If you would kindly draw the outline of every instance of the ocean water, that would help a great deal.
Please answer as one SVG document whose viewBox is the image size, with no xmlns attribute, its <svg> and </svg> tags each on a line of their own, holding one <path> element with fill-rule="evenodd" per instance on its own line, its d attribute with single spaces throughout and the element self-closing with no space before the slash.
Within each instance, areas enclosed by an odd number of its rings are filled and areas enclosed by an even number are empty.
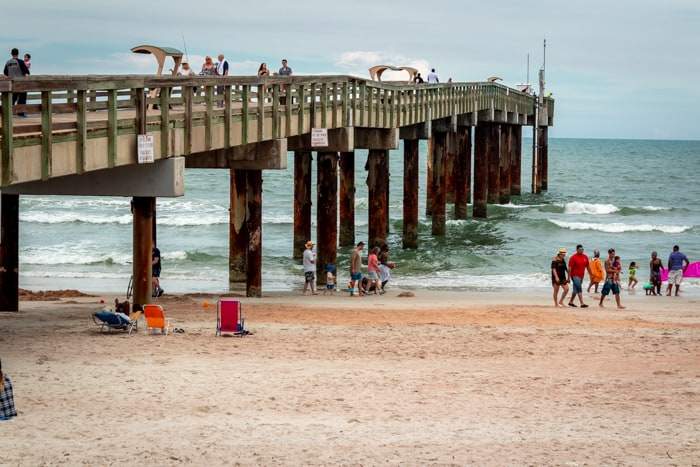
<svg viewBox="0 0 700 467">
<path fill-rule="evenodd" d="M 549 191 L 541 195 L 530 195 L 531 139 L 523 138 L 523 194 L 506 205 L 488 205 L 489 220 L 454 220 L 448 204 L 447 234 L 440 239 L 430 236 L 430 220 L 425 218 L 425 141 L 421 146 L 419 250 L 401 250 L 402 181 L 402 149 L 391 152 L 390 232 L 388 239 L 393 260 L 398 263 L 392 283 L 405 288 L 486 289 L 548 287 L 549 264 L 556 250 L 563 246 L 571 250 L 581 242 L 589 252 L 615 247 L 626 268 L 630 260 L 641 263 L 641 281 L 647 278 L 646 266 L 650 252 L 656 249 L 664 260 L 675 243 L 693 260 L 700 260 L 700 141 L 678 141 L 550 139 Z M 20 285 L 32 289 L 76 288 L 88 291 L 123 292 L 131 274 L 131 218 L 128 198 L 46 197 L 22 196 L 20 210 Z M 186 195 L 178 199 L 158 199 L 158 241 L 163 257 L 163 288 L 170 292 L 221 291 L 227 288 L 228 171 L 190 169 L 186 174 Z M 291 259 L 292 217 L 292 153 L 287 170 L 264 172 L 263 197 L 263 288 L 267 291 L 292 291 L 304 284 L 300 266 Z M 366 151 L 356 151 L 356 232 L 358 240 L 367 236 Z M 339 249 L 339 269 L 342 282 L 349 262 L 349 248 Z M 690 281 L 690 288 L 697 288 L 699 283 Z"/>
</svg>

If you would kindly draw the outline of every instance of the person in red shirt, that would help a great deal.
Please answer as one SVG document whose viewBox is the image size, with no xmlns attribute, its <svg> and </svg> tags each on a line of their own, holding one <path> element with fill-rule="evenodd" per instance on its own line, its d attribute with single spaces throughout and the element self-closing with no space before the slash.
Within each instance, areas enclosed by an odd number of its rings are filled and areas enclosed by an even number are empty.
<svg viewBox="0 0 700 467">
<path fill-rule="evenodd" d="M 582 290 L 583 278 L 587 270 L 590 277 L 591 271 L 589 259 L 584 253 L 583 245 L 576 245 L 576 253 L 569 258 L 569 272 L 572 284 L 572 294 L 568 305 L 571 307 L 576 307 L 574 300 L 576 296 L 578 296 L 581 308 L 586 308 L 589 306 L 583 303 Z"/>
</svg>

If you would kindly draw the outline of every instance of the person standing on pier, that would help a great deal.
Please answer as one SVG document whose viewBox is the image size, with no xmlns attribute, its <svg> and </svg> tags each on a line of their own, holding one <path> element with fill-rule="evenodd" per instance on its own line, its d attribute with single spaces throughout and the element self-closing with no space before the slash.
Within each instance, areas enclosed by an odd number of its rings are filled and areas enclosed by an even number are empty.
<svg viewBox="0 0 700 467">
<path fill-rule="evenodd" d="M 439 81 L 438 76 L 434 68 L 433 68 L 427 77 L 427 80 L 429 84 L 439 84 Z"/>
<path fill-rule="evenodd" d="M 282 59 L 281 63 L 282 67 L 278 70 L 278 75 L 283 76 L 291 76 L 293 73 L 292 69 L 288 66 L 288 62 L 287 59 Z"/>
<path fill-rule="evenodd" d="M 223 54 L 219 54 L 217 58 L 218 58 L 218 62 L 216 63 L 217 75 L 222 76 L 228 76 L 229 72 L 229 63 L 225 58 Z M 217 86 L 216 90 L 219 97 L 224 95 L 225 86 Z M 224 108 L 224 103 L 223 99 L 217 103 L 217 107 Z"/>
<path fill-rule="evenodd" d="M 414 80 L 414 84 L 423 84 L 424 82 L 424 80 L 419 72 L 418 72 L 415 77 Z"/>
<path fill-rule="evenodd" d="M 16 47 L 11 50 L 11 58 L 6 63 L 4 69 L 4 75 L 11 79 L 24 77 L 30 74 L 29 70 L 24 61 L 19 59 L 19 51 Z M 26 105 L 27 93 L 25 92 L 21 92 L 19 93 L 12 93 L 12 100 L 13 105 Z M 20 112 L 16 115 L 20 117 L 26 117 L 25 112 Z"/>
<path fill-rule="evenodd" d="M 576 247 L 576 253 L 570 257 L 568 267 L 572 285 L 572 293 L 568 305 L 571 307 L 576 307 L 573 300 L 578 296 L 581 308 L 586 308 L 589 306 L 583 303 L 582 286 L 585 273 L 588 271 L 589 277 L 592 277 L 591 269 L 588 256 L 584 254 L 583 246 L 579 244 Z"/>
<path fill-rule="evenodd" d="M 315 254 L 313 251 L 314 243 L 310 240 L 305 243 L 305 250 L 303 254 L 303 268 L 305 277 L 305 281 L 303 293 L 305 295 L 309 287 L 313 295 L 318 295 L 316 288 L 316 259 Z"/>
<path fill-rule="evenodd" d="M 217 68 L 212 59 L 210 56 L 206 56 L 205 61 L 202 67 L 200 74 L 202 76 L 215 76 L 217 73 Z"/>
</svg>

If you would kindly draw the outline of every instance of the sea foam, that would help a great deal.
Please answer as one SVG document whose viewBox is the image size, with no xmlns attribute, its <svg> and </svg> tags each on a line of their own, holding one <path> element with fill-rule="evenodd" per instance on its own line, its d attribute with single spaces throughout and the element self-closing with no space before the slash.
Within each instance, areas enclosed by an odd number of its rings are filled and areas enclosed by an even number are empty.
<svg viewBox="0 0 700 467">
<path fill-rule="evenodd" d="M 611 233 L 638 232 L 652 232 L 654 231 L 666 233 L 681 233 L 691 229 L 693 226 L 681 225 L 668 225 L 646 224 L 603 223 L 569 222 L 552 219 L 547 219 L 552 223 L 562 228 L 573 230 L 590 230 Z"/>
</svg>

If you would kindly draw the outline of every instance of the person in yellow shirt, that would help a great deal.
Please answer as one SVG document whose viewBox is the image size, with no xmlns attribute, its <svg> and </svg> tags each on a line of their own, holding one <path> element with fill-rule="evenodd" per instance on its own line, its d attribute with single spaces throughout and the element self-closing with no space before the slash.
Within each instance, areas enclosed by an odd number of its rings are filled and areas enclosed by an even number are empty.
<svg viewBox="0 0 700 467">
<path fill-rule="evenodd" d="M 594 287 L 594 293 L 598 293 L 598 288 L 599 284 L 603 279 L 604 274 L 604 270 L 603 265 L 600 259 L 600 252 L 596 249 L 594 252 L 594 257 L 591 261 L 590 268 L 591 266 L 590 277 L 590 283 L 587 290 L 590 293 L 592 287 Z"/>
</svg>

